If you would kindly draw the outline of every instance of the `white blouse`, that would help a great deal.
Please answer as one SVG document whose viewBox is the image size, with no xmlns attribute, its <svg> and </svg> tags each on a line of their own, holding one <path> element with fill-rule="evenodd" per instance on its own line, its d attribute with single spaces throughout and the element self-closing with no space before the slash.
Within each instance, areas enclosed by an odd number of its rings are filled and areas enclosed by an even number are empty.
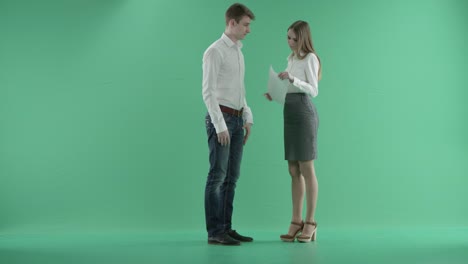
<svg viewBox="0 0 468 264">
<path fill-rule="evenodd" d="M 315 98 L 318 94 L 318 80 L 319 62 L 317 56 L 313 53 L 309 53 L 304 59 L 300 60 L 296 56 L 292 55 L 288 56 L 288 65 L 286 70 L 289 74 L 294 80 L 293 82 L 288 84 L 288 93 L 305 93 Z"/>
</svg>

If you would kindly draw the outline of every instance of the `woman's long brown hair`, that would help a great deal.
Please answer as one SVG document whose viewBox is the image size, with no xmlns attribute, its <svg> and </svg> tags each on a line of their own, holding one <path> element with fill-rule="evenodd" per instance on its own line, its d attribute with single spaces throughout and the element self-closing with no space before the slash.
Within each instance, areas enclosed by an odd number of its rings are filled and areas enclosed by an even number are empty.
<svg viewBox="0 0 468 264">
<path fill-rule="evenodd" d="M 298 54 L 297 55 L 299 59 L 303 59 L 310 53 L 314 53 L 317 57 L 319 61 L 319 66 L 318 79 L 321 79 L 322 72 L 322 68 L 321 64 L 320 59 L 314 49 L 309 25 L 307 22 L 299 20 L 293 23 L 288 29 L 289 31 L 290 29 L 296 34 L 297 40 L 297 50 Z M 301 51 L 305 53 L 301 56 Z"/>
</svg>

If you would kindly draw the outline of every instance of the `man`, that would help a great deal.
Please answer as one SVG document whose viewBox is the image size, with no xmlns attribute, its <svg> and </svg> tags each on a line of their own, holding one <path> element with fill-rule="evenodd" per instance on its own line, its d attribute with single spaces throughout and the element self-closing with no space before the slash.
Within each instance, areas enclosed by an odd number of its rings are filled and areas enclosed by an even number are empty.
<svg viewBox="0 0 468 264">
<path fill-rule="evenodd" d="M 240 245 L 240 242 L 250 242 L 254 240 L 250 237 L 242 236 L 232 229 L 232 222 L 233 202 L 236 184 L 239 177 L 243 146 L 247 142 L 253 122 L 253 117 L 245 98 L 244 75 L 244 59 L 241 50 L 242 45 L 241 41 L 250 31 L 250 23 L 256 16 L 244 5 L 237 3 L 228 8 L 225 15 L 226 23 L 225 31 L 220 38 L 207 48 L 203 57 L 203 84 L 202 95 L 208 111 L 206 118 L 206 127 L 208 139 L 210 167 L 205 188 L 205 213 L 209 244 L 234 245 Z"/>
</svg>

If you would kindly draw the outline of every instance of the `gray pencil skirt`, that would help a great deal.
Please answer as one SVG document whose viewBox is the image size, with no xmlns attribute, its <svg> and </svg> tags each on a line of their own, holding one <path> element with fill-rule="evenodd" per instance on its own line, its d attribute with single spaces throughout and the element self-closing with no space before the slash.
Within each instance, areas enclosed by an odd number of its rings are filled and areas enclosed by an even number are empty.
<svg viewBox="0 0 468 264">
<path fill-rule="evenodd" d="M 302 161 L 313 160 L 317 158 L 317 136 L 319 119 L 318 116 L 317 111 L 309 96 L 304 93 L 288 93 L 286 96 L 283 113 L 284 121 L 284 138 L 285 160 L 296 161 Z"/>
</svg>

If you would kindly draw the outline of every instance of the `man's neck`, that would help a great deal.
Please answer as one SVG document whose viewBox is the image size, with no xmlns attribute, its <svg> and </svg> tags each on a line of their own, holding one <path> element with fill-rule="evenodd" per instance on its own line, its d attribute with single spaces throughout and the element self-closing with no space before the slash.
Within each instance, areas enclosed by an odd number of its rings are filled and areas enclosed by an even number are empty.
<svg viewBox="0 0 468 264">
<path fill-rule="evenodd" d="M 231 34 L 227 28 L 224 33 L 226 36 L 230 38 L 233 42 L 237 44 L 238 43 L 238 39 L 236 39 L 234 35 L 232 33 Z"/>
</svg>

